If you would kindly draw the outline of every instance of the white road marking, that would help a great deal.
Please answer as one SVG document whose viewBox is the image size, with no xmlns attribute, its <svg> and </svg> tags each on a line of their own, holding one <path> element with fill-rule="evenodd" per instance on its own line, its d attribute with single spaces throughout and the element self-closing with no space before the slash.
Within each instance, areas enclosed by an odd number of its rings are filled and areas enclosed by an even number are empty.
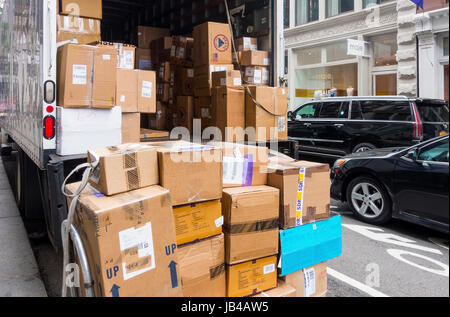
<svg viewBox="0 0 450 317">
<path fill-rule="evenodd" d="M 373 297 L 389 297 L 389 296 L 360 282 L 341 273 L 336 271 L 328 266 L 327 271 L 328 275 L 329 275 L 365 293 Z"/>
<path fill-rule="evenodd" d="M 446 277 L 449 277 L 449 266 L 445 264 L 433 259 L 426 256 L 411 252 L 402 250 L 390 249 L 386 251 L 392 256 L 399 260 L 412 266 L 428 272 L 432 273 Z M 438 270 L 426 267 L 413 262 L 408 260 L 402 256 L 407 255 L 423 259 L 432 263 L 442 268 L 442 270 Z"/>
<path fill-rule="evenodd" d="M 428 240 L 434 244 L 447 250 L 449 250 L 449 247 L 447 246 L 445 246 L 444 242 L 447 242 L 448 244 L 448 240 L 446 240 L 439 238 L 429 238 Z"/>
</svg>

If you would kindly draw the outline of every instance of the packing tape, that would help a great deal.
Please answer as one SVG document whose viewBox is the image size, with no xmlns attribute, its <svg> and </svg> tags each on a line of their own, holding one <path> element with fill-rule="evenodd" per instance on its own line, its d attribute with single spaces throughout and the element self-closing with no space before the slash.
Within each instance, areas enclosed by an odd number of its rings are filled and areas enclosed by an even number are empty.
<svg viewBox="0 0 450 317">
<path fill-rule="evenodd" d="M 238 224 L 229 225 L 224 223 L 223 231 L 228 234 L 234 235 L 246 233 L 250 233 L 267 231 L 271 230 L 278 229 L 279 225 L 279 218 L 275 218 L 267 220 L 250 223 Z"/>
</svg>

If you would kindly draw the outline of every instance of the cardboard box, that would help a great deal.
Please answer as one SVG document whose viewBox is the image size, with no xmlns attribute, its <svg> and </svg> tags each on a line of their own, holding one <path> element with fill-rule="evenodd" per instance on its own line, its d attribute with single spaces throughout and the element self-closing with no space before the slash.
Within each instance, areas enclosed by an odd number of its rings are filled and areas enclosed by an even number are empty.
<svg viewBox="0 0 450 317">
<path fill-rule="evenodd" d="M 262 66 L 248 66 L 244 67 L 244 80 L 247 84 L 254 85 L 269 85 L 270 81 L 270 72 L 268 67 Z"/>
<path fill-rule="evenodd" d="M 102 0 L 59 0 L 58 7 L 59 5 L 59 13 L 65 15 L 80 16 L 80 17 L 97 19 L 102 20 Z"/>
<path fill-rule="evenodd" d="M 256 135 L 248 136 L 248 141 L 253 141 L 262 142 L 278 140 L 287 140 L 288 135 L 287 116 L 288 107 L 287 100 L 287 88 L 260 87 L 252 86 L 249 89 L 253 97 L 253 99 L 247 91 L 246 96 L 246 127 L 249 128 L 251 127 L 255 129 Z M 254 98 L 261 106 L 257 105 L 253 100 Z"/>
<path fill-rule="evenodd" d="M 168 83 L 158 83 L 157 81 L 157 101 L 160 101 L 165 103 L 169 102 L 170 97 L 169 96 L 170 84 Z"/>
<path fill-rule="evenodd" d="M 165 37 L 167 37 L 171 34 L 169 29 L 159 28 L 144 26 L 138 26 L 136 29 L 136 41 L 137 47 L 147 49 L 149 49 L 152 41 Z"/>
<path fill-rule="evenodd" d="M 151 51 L 150 49 L 146 49 L 136 48 L 135 69 L 146 70 L 153 70 L 152 56 Z"/>
<path fill-rule="evenodd" d="M 292 285 L 295 289 L 295 297 L 326 297 L 327 293 L 327 262 L 323 262 L 313 266 L 294 273 L 288 275 L 282 278 L 286 285 Z"/>
<path fill-rule="evenodd" d="M 195 77 L 194 88 L 196 89 L 207 88 L 213 88 L 212 75 L 215 72 L 231 71 L 234 70 L 234 65 L 230 64 L 225 64 L 227 65 L 208 65 L 201 67 L 197 67 L 195 70 Z"/>
<path fill-rule="evenodd" d="M 152 140 L 169 139 L 169 132 L 165 131 L 160 131 L 148 129 L 142 129 L 141 127 L 141 141 L 144 140 Z"/>
<path fill-rule="evenodd" d="M 57 155 L 63 156 L 74 155 L 85 155 L 91 149 L 112 146 L 116 146 L 122 144 L 122 115 L 120 106 L 112 109 L 73 109 L 57 107 L 56 150 Z"/>
<path fill-rule="evenodd" d="M 270 59 L 269 52 L 265 51 L 248 50 L 240 52 L 239 57 L 240 55 L 240 64 L 243 66 L 270 66 Z"/>
<path fill-rule="evenodd" d="M 223 218 L 222 213 L 222 206 L 220 200 L 214 200 L 216 201 L 211 201 L 174 207 L 174 219 L 176 230 L 177 245 L 179 246 L 194 242 L 197 242 L 210 237 L 218 235 L 222 233 Z"/>
<path fill-rule="evenodd" d="M 163 62 L 169 62 L 170 60 L 171 50 L 173 41 L 172 37 L 165 36 L 151 42 L 150 47 L 152 51 L 152 60 L 155 65 L 159 65 Z"/>
<path fill-rule="evenodd" d="M 192 134 L 193 130 L 194 108 L 194 97 L 188 96 L 178 96 L 177 99 L 178 120 L 177 122 L 179 127 L 183 127 L 187 128 Z"/>
<path fill-rule="evenodd" d="M 272 256 L 231 266 L 227 266 L 227 297 L 244 297 L 254 295 L 275 288 L 277 285 L 277 275 L 276 270 L 277 260 L 277 256 Z"/>
<path fill-rule="evenodd" d="M 212 117 L 215 122 L 213 122 L 215 127 L 219 128 L 222 134 L 222 140 L 226 142 L 241 142 L 245 141 L 245 92 L 243 88 L 219 87 L 213 89 L 212 104 L 213 102 L 212 113 Z"/>
<path fill-rule="evenodd" d="M 277 254 L 278 250 L 279 190 L 275 188 L 266 186 L 255 186 L 253 187 L 229 188 L 223 190 L 222 207 L 224 218 L 224 227 L 226 250 L 226 263 L 231 265 L 248 261 Z"/>
<path fill-rule="evenodd" d="M 160 184 L 171 191 L 172 203 L 175 206 L 213 200 L 221 199 L 222 195 L 222 150 L 214 147 L 179 141 L 179 142 L 156 143 L 153 145 L 158 147 L 158 153 L 160 172 Z"/>
<path fill-rule="evenodd" d="M 342 255 L 342 225 L 340 216 L 335 216 L 330 219 L 282 231 L 280 231 L 280 252 L 279 275 L 284 276 L 294 273 L 301 270 L 332 259 Z"/>
<path fill-rule="evenodd" d="M 75 38 L 78 44 L 86 44 L 101 40 L 101 22 L 100 20 L 85 18 L 70 16 L 57 15 L 57 42 L 62 42 L 74 39 Z"/>
<path fill-rule="evenodd" d="M 183 292 L 183 297 L 195 297 L 199 298 L 206 297 L 226 297 L 226 280 L 224 256 L 224 236 L 222 234 L 217 236 L 197 243 L 184 246 L 178 248 L 178 255 L 180 270 L 180 275 Z"/>
<path fill-rule="evenodd" d="M 92 187 L 88 185 L 81 195 L 77 207 L 74 224 L 80 234 L 83 244 L 86 249 L 91 272 L 94 282 L 94 291 L 96 297 L 177 297 L 182 296 L 182 289 L 179 277 L 179 271 L 172 210 L 170 203 L 170 195 L 169 191 L 159 186 L 153 186 L 109 197 L 104 196 Z M 79 187 L 80 183 L 66 185 L 66 192 L 74 194 Z"/>
<path fill-rule="evenodd" d="M 192 38 L 181 36 L 175 36 L 174 38 L 173 36 L 173 41 L 171 51 L 171 62 L 175 64 L 180 64 L 184 61 L 188 60 L 190 56 L 189 51 L 193 48 L 194 44 L 194 39 Z"/>
<path fill-rule="evenodd" d="M 169 62 L 164 62 L 160 64 L 158 70 L 158 80 L 162 82 L 169 83 L 171 78 L 171 66 Z"/>
<path fill-rule="evenodd" d="M 193 68 L 186 68 L 181 66 L 177 66 L 174 75 L 174 95 L 194 96 L 194 85 L 197 78 L 195 75 L 195 72 Z"/>
<path fill-rule="evenodd" d="M 133 70 L 135 65 L 135 51 L 136 47 L 132 45 L 128 44 L 117 43 L 105 42 L 96 42 L 91 44 L 100 47 L 106 47 L 115 48 L 117 51 L 117 68 L 122 69 L 128 69 Z"/>
<path fill-rule="evenodd" d="M 212 87 L 214 88 L 220 86 L 234 87 L 243 85 L 242 84 L 242 80 L 240 71 L 231 70 L 230 71 L 214 72 L 212 74 Z"/>
<path fill-rule="evenodd" d="M 252 297 L 259 298 L 289 298 L 296 297 L 297 293 L 297 291 L 295 287 L 280 280 L 278 282 L 278 286 L 274 289 L 266 291 Z"/>
<path fill-rule="evenodd" d="M 207 23 L 202 24 L 195 27 L 193 32 L 194 36 L 194 57 L 195 55 L 194 63 L 195 67 L 213 64 L 232 64 L 232 53 L 231 35 L 229 25 L 220 23 L 207 22 Z"/>
<path fill-rule="evenodd" d="M 194 113 L 194 117 L 201 120 L 202 130 L 206 128 L 214 126 L 214 121 L 212 115 L 213 115 L 212 106 L 212 97 L 208 96 L 204 97 L 196 97 L 194 101 L 195 108 Z"/>
<path fill-rule="evenodd" d="M 324 164 L 308 162 L 299 162 L 275 164 L 269 165 L 268 185 L 280 189 L 280 228 L 287 229 L 317 221 L 325 220 L 330 217 L 330 193 L 329 189 L 330 175 L 330 169 L 328 164 Z"/>
<path fill-rule="evenodd" d="M 267 147 L 244 145 L 242 144 L 232 143 L 211 142 L 208 144 L 221 148 L 223 152 L 223 184 L 224 188 L 229 188 L 247 186 L 259 186 L 267 184 L 267 178 L 269 159 L 269 150 Z"/>
<path fill-rule="evenodd" d="M 237 51 L 254 50 L 258 50 L 258 40 L 257 38 L 247 37 L 242 37 L 235 40 L 235 46 Z"/>
<path fill-rule="evenodd" d="M 116 93 L 117 105 L 121 107 L 123 113 L 138 113 L 138 73 L 134 70 L 122 69 L 118 69 L 117 72 Z"/>
<path fill-rule="evenodd" d="M 99 162 L 97 167 L 89 181 L 92 186 L 103 194 L 110 196 L 150 186 L 159 184 L 158 162 L 156 148 L 147 145 L 133 144 L 125 144 L 119 146 L 95 149 L 88 152 L 88 162 Z"/>
<path fill-rule="evenodd" d="M 157 100 L 156 91 L 156 74 L 154 71 L 136 70 L 135 71 L 137 74 L 137 98 L 138 112 L 147 114 L 151 114 L 156 112 L 156 98 Z"/>
<path fill-rule="evenodd" d="M 163 131 L 168 130 L 168 126 L 167 122 L 168 120 L 168 109 L 167 105 L 162 103 L 158 101 L 156 104 L 156 114 L 153 114 L 148 116 L 149 120 L 149 127 L 156 130 Z"/>
<path fill-rule="evenodd" d="M 116 104 L 115 96 L 116 94 L 116 81 L 117 71 L 116 66 L 117 54 L 117 50 L 107 47 L 98 47 L 86 45 L 66 44 L 58 49 L 58 105 L 67 108 L 95 108 L 108 109 L 113 108 Z"/>
<path fill-rule="evenodd" d="M 140 141 L 140 124 L 141 120 L 140 117 L 140 113 L 123 113 L 122 116 L 122 142 L 123 144 L 128 143 L 139 143 Z"/>
</svg>

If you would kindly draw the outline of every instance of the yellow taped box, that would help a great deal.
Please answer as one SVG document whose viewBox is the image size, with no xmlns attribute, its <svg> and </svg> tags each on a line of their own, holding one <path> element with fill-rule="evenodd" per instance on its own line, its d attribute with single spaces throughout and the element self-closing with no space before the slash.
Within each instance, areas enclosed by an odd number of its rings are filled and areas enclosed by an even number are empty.
<svg viewBox="0 0 450 317">
<path fill-rule="evenodd" d="M 268 185 L 280 189 L 280 228 L 285 229 L 292 228 L 313 222 L 325 220 L 330 217 L 330 203 L 329 178 L 330 170 L 328 164 L 301 161 L 299 162 L 288 162 L 269 165 Z"/>
<path fill-rule="evenodd" d="M 183 288 L 183 297 L 226 297 L 226 280 L 224 256 L 224 236 L 222 234 L 200 242 L 179 247 L 177 253 L 179 261 L 181 283 Z"/>
<path fill-rule="evenodd" d="M 277 256 L 272 256 L 235 265 L 227 266 L 227 297 L 242 297 L 251 296 L 275 288 L 277 285 L 277 271 L 276 273 Z"/>
<path fill-rule="evenodd" d="M 222 213 L 222 206 L 220 200 L 212 201 L 182 206 L 174 207 L 174 218 L 176 230 L 177 244 L 178 246 L 194 242 L 214 236 L 222 233 L 223 218 Z"/>
<path fill-rule="evenodd" d="M 266 186 L 255 186 L 253 187 L 245 187 L 224 189 L 222 201 L 224 220 L 224 227 L 226 250 L 226 263 L 230 265 L 277 254 L 279 245 L 278 242 L 279 193 L 278 189 Z"/>
<path fill-rule="evenodd" d="M 297 291 L 292 285 L 286 284 L 286 283 L 282 281 L 278 281 L 278 286 L 274 289 L 263 292 L 257 295 L 253 296 L 254 297 L 258 298 L 258 297 L 262 298 L 266 297 L 267 298 L 289 298 L 296 297 Z"/>
<path fill-rule="evenodd" d="M 97 149 L 88 152 L 88 162 L 100 162 L 89 181 L 92 186 L 102 193 L 109 196 L 154 185 L 159 184 L 158 163 L 156 148 L 147 145 L 133 144 L 126 144 L 121 146 Z"/>
<path fill-rule="evenodd" d="M 296 297 L 327 297 L 327 262 L 323 262 L 311 267 L 302 270 L 288 275 L 279 279 L 283 280 L 287 284 L 291 285 L 297 290 Z"/>
<path fill-rule="evenodd" d="M 62 42 L 74 39 L 77 39 L 77 44 L 87 44 L 101 40 L 101 22 L 100 20 L 84 18 L 73 16 L 69 16 L 57 15 L 57 42 Z"/>
<path fill-rule="evenodd" d="M 77 206 L 74 224 L 80 234 L 83 244 L 86 249 L 90 269 L 94 282 L 95 297 L 177 297 L 182 296 L 182 288 L 179 279 L 179 274 L 175 231 L 169 191 L 159 186 L 154 186 L 109 197 L 103 195 L 88 185 L 81 195 Z M 81 183 L 76 183 L 65 186 L 68 194 L 75 194 Z"/>
</svg>

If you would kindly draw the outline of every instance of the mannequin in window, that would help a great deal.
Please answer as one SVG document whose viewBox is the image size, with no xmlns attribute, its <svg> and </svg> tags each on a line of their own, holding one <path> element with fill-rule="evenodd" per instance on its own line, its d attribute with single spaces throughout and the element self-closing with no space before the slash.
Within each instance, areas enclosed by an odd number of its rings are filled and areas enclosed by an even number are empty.
<svg viewBox="0 0 450 317">
<path fill-rule="evenodd" d="M 347 87 L 347 96 L 351 97 L 354 96 L 354 89 L 351 85 L 348 89 Z"/>
</svg>

